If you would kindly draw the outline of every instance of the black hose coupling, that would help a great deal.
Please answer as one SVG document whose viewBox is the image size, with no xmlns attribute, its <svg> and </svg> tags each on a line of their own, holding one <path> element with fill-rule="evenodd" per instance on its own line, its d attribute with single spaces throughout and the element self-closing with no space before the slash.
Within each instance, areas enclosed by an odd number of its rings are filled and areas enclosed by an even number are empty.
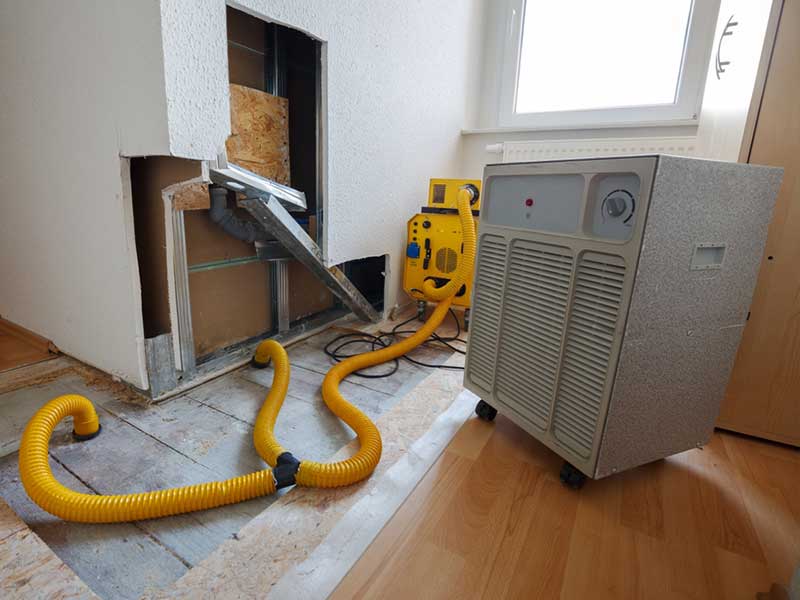
<svg viewBox="0 0 800 600">
<path fill-rule="evenodd" d="M 276 489 L 292 486 L 296 483 L 295 479 L 300 466 L 300 461 L 289 452 L 285 452 L 277 457 L 277 464 L 273 470 L 273 475 L 276 481 Z"/>
<path fill-rule="evenodd" d="M 73 429 L 72 436 L 74 441 L 79 442 L 87 441 L 93 439 L 99 435 L 101 431 L 102 427 L 99 423 L 98 428 L 95 432 L 88 434 L 83 435 L 76 433 Z"/>
<path fill-rule="evenodd" d="M 261 369 L 267 368 L 270 364 L 271 360 L 269 357 L 265 362 L 259 362 L 254 354 L 249 364 L 254 368 Z"/>
<path fill-rule="evenodd" d="M 464 185 L 461 189 L 465 189 L 469 191 L 471 195 L 470 205 L 473 205 L 477 203 L 480 197 L 480 193 L 476 185 L 469 183 Z"/>
</svg>

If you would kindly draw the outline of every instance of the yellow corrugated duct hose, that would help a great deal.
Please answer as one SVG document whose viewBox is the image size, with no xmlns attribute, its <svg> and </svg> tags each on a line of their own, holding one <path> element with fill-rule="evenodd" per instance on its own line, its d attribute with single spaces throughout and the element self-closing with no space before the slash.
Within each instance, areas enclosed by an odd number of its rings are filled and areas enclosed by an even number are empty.
<svg viewBox="0 0 800 600">
<path fill-rule="evenodd" d="M 361 411 L 342 396 L 338 384 L 351 373 L 402 356 L 426 340 L 444 320 L 454 295 L 461 287 L 474 262 L 475 250 L 475 234 L 470 205 L 474 191 L 462 188 L 457 201 L 463 231 L 464 247 L 461 263 L 453 279 L 441 289 L 426 285 L 424 290 L 429 299 L 440 302 L 429 319 L 415 334 L 388 347 L 349 358 L 331 368 L 323 381 L 322 396 L 329 409 L 352 428 L 359 438 L 359 450 L 351 457 L 339 462 L 326 464 L 309 461 L 299 461 L 283 449 L 274 436 L 274 426 L 288 387 L 290 370 L 287 354 L 280 344 L 272 340 L 263 341 L 257 348 L 254 362 L 262 366 L 271 361 L 274 368 L 273 383 L 254 425 L 254 440 L 257 452 L 273 468 L 226 480 L 163 490 L 123 495 L 97 495 L 75 492 L 56 480 L 49 466 L 48 449 L 51 435 L 58 422 L 67 417 L 73 417 L 74 435 L 79 439 L 87 439 L 99 434 L 100 426 L 94 405 L 82 395 L 67 395 L 54 398 L 38 411 L 27 425 L 20 447 L 19 466 L 23 486 L 33 501 L 46 511 L 65 520 L 84 522 L 124 522 L 161 517 L 217 507 L 273 493 L 280 487 L 294 484 L 317 487 L 335 487 L 353 484 L 369 476 L 379 462 L 382 448 L 380 433 L 374 423 Z"/>
<path fill-rule="evenodd" d="M 59 483 L 53 475 L 48 462 L 48 445 L 53 429 L 64 417 L 73 416 L 74 432 L 80 436 L 90 436 L 99 430 L 98 418 L 91 402 L 81 395 L 63 395 L 52 400 L 36 413 L 27 426 L 20 446 L 19 465 L 22 483 L 30 498 L 44 510 L 64 520 L 81 522 L 104 523 L 142 520 L 201 510 L 238 502 L 273 493 L 276 489 L 275 480 L 270 469 L 227 480 L 143 493 L 119 495 L 96 495 L 76 492 Z"/>
<path fill-rule="evenodd" d="M 433 280 L 429 279 L 424 282 L 422 291 L 429 300 L 440 301 L 453 297 L 461 288 L 472 269 L 474 261 L 476 241 L 476 236 L 473 217 L 471 211 L 471 202 L 473 198 L 478 199 L 473 194 L 474 188 L 460 190 L 458 195 L 457 204 L 462 233 L 463 249 L 462 259 L 454 277 L 442 287 L 436 288 Z M 468 254 L 468 248 L 472 248 L 472 253 Z"/>
</svg>

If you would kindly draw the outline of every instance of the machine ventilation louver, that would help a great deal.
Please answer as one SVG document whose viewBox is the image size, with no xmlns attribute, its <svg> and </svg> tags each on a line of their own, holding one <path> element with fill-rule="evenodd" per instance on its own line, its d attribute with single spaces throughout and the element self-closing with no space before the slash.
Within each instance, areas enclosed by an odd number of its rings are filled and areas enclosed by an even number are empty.
<svg viewBox="0 0 800 600">
<path fill-rule="evenodd" d="M 452 273 L 456 269 L 458 262 L 458 255 L 454 249 L 445 247 L 440 249 L 436 253 L 436 268 L 443 273 Z"/>
<path fill-rule="evenodd" d="M 490 387 L 494 384 L 494 372 L 499 330 L 499 315 L 503 300 L 503 288 L 506 257 L 506 244 L 502 237 L 488 235 L 480 237 L 480 256 L 476 265 L 476 277 L 482 284 L 474 287 L 473 298 L 473 309 L 478 309 L 488 316 L 477 325 L 473 324 L 470 335 L 470 344 L 472 355 L 471 361 L 474 363 L 473 376 L 485 386 Z M 491 315 L 498 315 L 493 319 Z"/>
<path fill-rule="evenodd" d="M 601 477 L 695 447 L 710 438 L 747 314 L 780 177 L 780 169 L 661 155 L 494 165 L 487 166 L 483 185 L 470 337 L 465 366 L 465 386 L 482 398 L 475 409 L 479 417 L 490 419 L 501 413 L 567 460 L 561 478 L 571 486 L 585 476 Z"/>
<path fill-rule="evenodd" d="M 556 439 L 580 456 L 586 458 L 590 456 L 597 428 L 600 409 L 606 391 L 608 372 L 624 285 L 625 267 L 623 258 L 584 252 L 578 265 L 556 399 L 553 428 Z"/>
<path fill-rule="evenodd" d="M 517 240 L 513 245 L 509 256 L 505 296 L 506 305 L 501 333 L 496 385 L 497 396 L 528 418 L 538 429 L 545 430 L 548 425 L 555 388 L 572 272 L 573 259 L 568 248 Z M 519 369 L 517 365 L 526 365 L 525 370 Z"/>
</svg>

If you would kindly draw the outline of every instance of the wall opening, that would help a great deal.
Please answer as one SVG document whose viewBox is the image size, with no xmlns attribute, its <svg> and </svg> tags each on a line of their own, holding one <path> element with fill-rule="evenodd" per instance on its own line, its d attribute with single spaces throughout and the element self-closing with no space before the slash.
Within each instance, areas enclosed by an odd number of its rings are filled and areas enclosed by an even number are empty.
<svg viewBox="0 0 800 600">
<path fill-rule="evenodd" d="M 165 213 L 162 190 L 171 185 L 201 176 L 201 166 L 199 161 L 163 156 L 130 158 L 131 189 L 136 247 L 140 277 L 144 333 L 146 339 L 171 332 L 168 294 Z"/>
<path fill-rule="evenodd" d="M 201 162 L 168 157 L 131 158 L 131 172 L 135 227 L 142 286 L 142 303 L 146 339 L 172 332 L 180 351 L 181 369 L 189 371 L 244 345 L 306 324 L 308 320 L 343 311 L 343 305 L 305 265 L 295 259 L 262 260 L 253 244 L 232 237 L 210 219 L 208 187 L 200 182 Z M 226 142 L 227 161 L 305 193 L 307 210 L 291 214 L 318 245 L 322 245 L 323 191 L 322 43 L 300 31 L 265 21 L 228 6 L 227 11 L 227 35 L 232 134 Z M 376 309 L 384 306 L 385 257 L 371 257 L 339 265 Z M 167 263 L 167 232 L 176 227 L 180 229 L 179 245 L 185 244 L 185 273 L 176 275 L 175 287 L 185 286 L 186 292 L 173 292 L 183 313 L 177 315 L 170 308 Z M 179 183 L 188 200 L 171 200 L 178 220 L 166 224 L 163 189 Z M 239 198 L 230 191 L 227 205 L 239 219 L 252 220 L 250 214 L 238 205 Z"/>
</svg>

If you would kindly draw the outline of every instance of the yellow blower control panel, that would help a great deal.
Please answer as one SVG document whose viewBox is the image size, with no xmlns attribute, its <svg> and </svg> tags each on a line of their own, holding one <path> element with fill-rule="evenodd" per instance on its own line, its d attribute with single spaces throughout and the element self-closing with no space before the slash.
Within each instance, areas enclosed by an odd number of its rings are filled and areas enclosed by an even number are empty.
<svg viewBox="0 0 800 600">
<path fill-rule="evenodd" d="M 447 283 L 454 274 L 462 257 L 462 232 L 456 204 L 459 189 L 466 185 L 474 186 L 478 191 L 478 196 L 472 205 L 473 215 L 479 215 L 481 180 L 445 179 L 430 179 L 428 204 L 409 220 L 407 226 L 407 242 L 403 285 L 405 292 L 418 301 L 425 302 L 426 298 L 422 291 L 424 282 L 429 279 L 434 280 L 438 288 Z M 469 308 L 471 303 L 472 274 L 470 273 L 463 286 L 456 294 L 453 300 L 454 305 Z"/>
</svg>

